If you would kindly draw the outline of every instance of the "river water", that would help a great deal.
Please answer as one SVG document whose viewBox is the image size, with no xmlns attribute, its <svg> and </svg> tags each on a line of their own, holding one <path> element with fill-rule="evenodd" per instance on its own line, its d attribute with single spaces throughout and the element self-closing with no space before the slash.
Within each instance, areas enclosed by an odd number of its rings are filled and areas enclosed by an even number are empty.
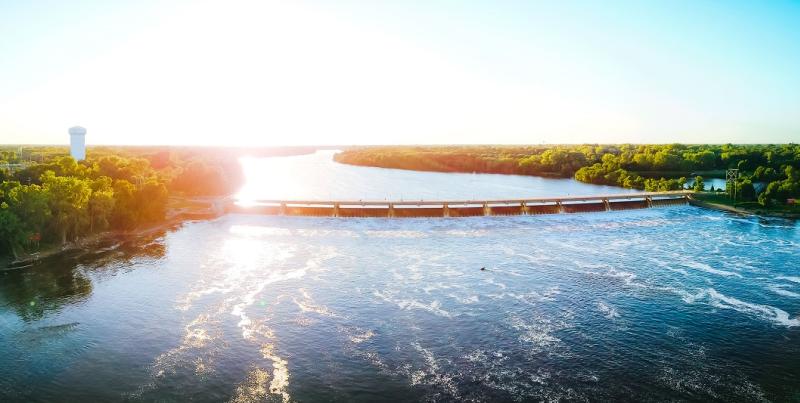
<svg viewBox="0 0 800 403">
<path fill-rule="evenodd" d="M 604 213 L 448 219 L 351 219 L 230 215 L 211 221 L 189 223 L 162 233 L 49 259 L 30 270 L 0 274 L 0 401 L 602 401 L 787 401 L 800 397 L 800 228 L 794 221 L 742 217 L 688 206 Z M 385 175 L 390 183 L 419 183 L 414 196 L 460 197 L 470 192 L 489 192 L 486 197 L 509 197 L 516 189 L 532 196 L 546 191 L 551 182 L 533 178 L 403 172 L 322 164 L 333 170 L 369 172 L 362 183 L 353 175 L 350 185 L 374 199 Z M 608 191 L 562 180 L 552 193 Z M 256 164 L 286 164 L 320 159 L 318 154 Z M 331 194 L 347 187 L 336 181 Z"/>
<path fill-rule="evenodd" d="M 335 151 L 323 150 L 314 154 L 281 158 L 243 159 L 243 169 L 247 180 L 239 195 L 242 199 L 306 200 L 465 200 L 528 198 L 555 196 L 629 193 L 635 190 L 588 184 L 571 179 L 558 179 L 516 175 L 423 172 L 393 169 L 382 169 L 333 163 L 332 158 Z"/>
</svg>

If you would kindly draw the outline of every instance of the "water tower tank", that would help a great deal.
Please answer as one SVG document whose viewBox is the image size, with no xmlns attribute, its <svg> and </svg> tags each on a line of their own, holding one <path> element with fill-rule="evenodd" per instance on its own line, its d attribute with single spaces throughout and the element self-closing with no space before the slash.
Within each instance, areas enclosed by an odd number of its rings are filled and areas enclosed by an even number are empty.
<svg viewBox="0 0 800 403">
<path fill-rule="evenodd" d="M 85 159 L 85 139 L 86 129 L 80 126 L 76 126 L 69 129 L 70 139 L 70 154 L 76 161 L 80 161 Z"/>
</svg>

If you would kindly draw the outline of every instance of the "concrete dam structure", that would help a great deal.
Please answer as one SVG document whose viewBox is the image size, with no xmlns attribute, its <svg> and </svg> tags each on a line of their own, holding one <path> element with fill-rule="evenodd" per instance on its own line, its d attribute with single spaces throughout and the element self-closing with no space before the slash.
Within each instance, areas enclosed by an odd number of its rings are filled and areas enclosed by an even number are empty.
<svg viewBox="0 0 800 403">
<path fill-rule="evenodd" d="M 380 201 L 261 200 L 249 201 L 245 203 L 230 200 L 226 207 L 226 212 L 235 213 L 298 216 L 333 217 L 372 217 L 395 218 L 430 217 L 459 217 L 529 215 L 569 213 L 599 212 L 648 208 L 688 204 L 694 192 L 688 191 L 670 191 L 588 196 L 573 196 L 500 200 L 456 200 Z"/>
</svg>

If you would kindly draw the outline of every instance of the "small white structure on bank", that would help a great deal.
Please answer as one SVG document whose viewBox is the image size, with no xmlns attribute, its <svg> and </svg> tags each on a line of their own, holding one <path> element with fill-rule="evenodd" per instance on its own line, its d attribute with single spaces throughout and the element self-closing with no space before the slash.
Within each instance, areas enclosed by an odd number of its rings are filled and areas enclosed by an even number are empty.
<svg viewBox="0 0 800 403">
<path fill-rule="evenodd" d="M 85 159 L 85 141 L 86 129 L 80 126 L 76 126 L 69 129 L 70 139 L 70 154 L 76 161 L 80 161 Z"/>
</svg>

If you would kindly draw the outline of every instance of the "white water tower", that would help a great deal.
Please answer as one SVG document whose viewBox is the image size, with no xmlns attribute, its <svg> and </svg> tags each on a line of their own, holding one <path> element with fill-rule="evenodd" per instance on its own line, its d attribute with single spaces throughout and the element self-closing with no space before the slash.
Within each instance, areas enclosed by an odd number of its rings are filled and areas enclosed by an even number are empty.
<svg viewBox="0 0 800 403">
<path fill-rule="evenodd" d="M 81 161 L 85 159 L 85 139 L 86 129 L 80 126 L 76 126 L 69 129 L 70 139 L 70 155 L 77 161 Z"/>
</svg>

